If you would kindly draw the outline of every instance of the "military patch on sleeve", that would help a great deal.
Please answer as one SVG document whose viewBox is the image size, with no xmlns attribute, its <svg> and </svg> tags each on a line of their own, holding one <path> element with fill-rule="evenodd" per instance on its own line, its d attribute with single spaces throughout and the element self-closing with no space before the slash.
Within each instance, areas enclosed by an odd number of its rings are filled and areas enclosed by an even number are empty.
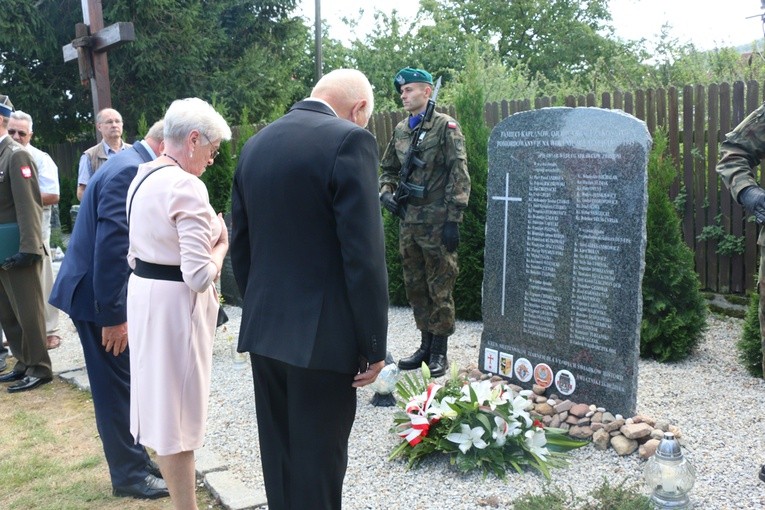
<svg viewBox="0 0 765 510">
<path fill-rule="evenodd" d="M 450 129 L 456 129 L 457 127 L 457 123 L 453 121 L 449 121 L 447 124 L 447 128 Z"/>
<path fill-rule="evenodd" d="M 31 166 L 22 166 L 20 169 L 22 176 L 26 179 L 28 179 L 32 177 L 32 171 L 30 167 Z"/>
</svg>

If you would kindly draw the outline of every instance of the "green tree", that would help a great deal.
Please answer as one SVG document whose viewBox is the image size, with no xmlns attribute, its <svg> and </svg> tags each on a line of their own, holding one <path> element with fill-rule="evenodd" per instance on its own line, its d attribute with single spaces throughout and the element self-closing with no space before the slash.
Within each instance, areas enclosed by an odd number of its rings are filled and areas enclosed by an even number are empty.
<svg viewBox="0 0 765 510">
<path fill-rule="evenodd" d="M 743 329 L 741 336 L 736 345 L 738 352 L 738 358 L 751 376 L 763 378 L 763 348 L 759 320 L 759 296 L 758 292 L 752 292 L 750 298 L 750 302 L 745 316 Z"/>
<path fill-rule="evenodd" d="M 585 76 L 601 56 L 609 56 L 605 36 L 600 34 L 609 28 L 608 0 L 593 0 L 586 2 L 571 0 L 523 0 L 509 2 L 505 0 L 421 0 L 421 11 L 429 16 L 437 27 L 458 27 L 461 33 L 470 34 L 484 41 L 491 41 L 497 54 L 505 64 L 513 67 L 519 63 L 526 64 L 532 73 L 540 73 L 552 82 Z"/>
<path fill-rule="evenodd" d="M 486 212 L 486 187 L 488 172 L 488 147 L 489 131 L 484 118 L 484 105 L 486 101 L 485 66 L 475 45 L 468 54 L 465 69 L 456 76 L 455 95 L 455 105 L 459 122 L 465 138 L 468 168 L 471 180 L 471 192 L 468 207 L 464 214 L 459 251 L 460 270 L 455 289 L 455 303 L 458 318 L 466 320 L 480 320 L 481 316 Z"/>
<path fill-rule="evenodd" d="M 399 96 L 393 85 L 393 78 L 398 70 L 404 67 L 425 67 L 421 56 L 413 53 L 416 25 L 400 18 L 395 10 L 389 15 L 379 11 L 375 12 L 375 28 L 363 39 L 357 39 L 350 44 L 347 61 L 349 65 L 356 68 L 365 73 L 374 89 L 375 99 L 375 110 L 380 111 L 388 111 L 400 108 Z"/>
<path fill-rule="evenodd" d="M 151 0 L 104 0 L 103 5 L 105 25 L 120 21 L 133 22 L 137 39 L 108 53 L 113 106 L 123 114 L 126 132 L 130 138 L 136 133 L 138 120 L 143 113 L 149 123 L 159 118 L 173 99 L 195 96 L 210 100 L 216 95 L 228 111 L 237 112 L 247 105 L 258 121 L 271 120 L 282 114 L 295 99 L 305 95 L 308 86 L 294 74 L 305 54 L 309 31 L 301 19 L 290 14 L 295 8 L 295 0 Z M 76 62 L 63 63 L 61 48 L 74 38 L 74 25 L 83 19 L 80 0 L 45 1 L 20 0 L 4 4 L 0 32 L 0 91 L 10 96 L 16 107 L 33 115 L 38 143 L 93 139 L 92 104 L 89 88 L 81 86 Z"/>
<path fill-rule="evenodd" d="M 0 20 L 0 92 L 10 97 L 16 109 L 24 110 L 34 118 L 35 145 L 71 140 L 72 136 L 87 132 L 93 134 L 94 128 L 87 113 L 90 108 L 89 90 L 81 86 L 76 62 L 63 62 L 61 47 L 74 39 L 74 26 L 77 21 L 82 21 L 80 0 L 62 0 L 58 2 L 39 2 L 31 0 L 19 0 L 12 2 L 3 2 Z M 80 107 L 87 104 L 87 109 Z"/>
<path fill-rule="evenodd" d="M 643 314 L 641 326 L 640 355 L 647 358 L 654 358 L 660 361 L 675 361 L 687 357 L 698 343 L 706 327 L 706 304 L 700 290 L 700 283 L 694 269 L 693 253 L 682 239 L 679 218 L 669 197 L 669 188 L 678 173 L 667 153 L 667 133 L 659 130 L 654 134 L 654 144 L 649 157 L 648 178 L 647 243 L 645 257 L 645 271 L 642 284 Z"/>
<path fill-rule="evenodd" d="M 231 202 L 231 190 L 234 171 L 236 163 L 232 156 L 232 143 L 228 141 L 220 144 L 219 154 L 215 159 L 214 164 L 206 169 L 201 178 L 208 190 L 210 202 L 216 212 L 226 213 L 230 210 Z"/>
</svg>

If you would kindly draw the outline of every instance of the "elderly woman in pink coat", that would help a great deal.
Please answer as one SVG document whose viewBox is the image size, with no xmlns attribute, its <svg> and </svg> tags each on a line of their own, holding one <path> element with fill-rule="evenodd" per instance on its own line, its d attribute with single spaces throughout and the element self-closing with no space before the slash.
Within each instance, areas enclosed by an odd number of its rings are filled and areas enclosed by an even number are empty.
<svg viewBox="0 0 765 510">
<path fill-rule="evenodd" d="M 164 117 L 164 153 L 154 161 L 140 166 L 127 194 L 127 209 L 130 241 L 128 261 L 133 271 L 128 284 L 127 308 L 129 335 L 131 379 L 131 432 L 136 442 L 156 450 L 159 467 L 168 487 L 175 509 L 196 509 L 194 450 L 203 445 L 209 398 L 213 341 L 219 304 L 214 282 L 218 278 L 228 246 L 227 231 L 221 214 L 216 214 L 209 202 L 208 191 L 199 177 L 216 157 L 221 140 L 230 140 L 231 131 L 224 119 L 206 102 L 196 97 L 172 102 Z"/>
</svg>

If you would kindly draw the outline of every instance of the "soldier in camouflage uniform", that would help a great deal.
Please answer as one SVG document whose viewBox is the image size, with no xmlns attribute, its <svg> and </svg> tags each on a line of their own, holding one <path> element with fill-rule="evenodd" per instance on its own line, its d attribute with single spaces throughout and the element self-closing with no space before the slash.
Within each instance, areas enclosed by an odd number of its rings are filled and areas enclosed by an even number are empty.
<svg viewBox="0 0 765 510">
<path fill-rule="evenodd" d="M 425 189 L 423 198 L 409 197 L 399 231 L 399 244 L 407 297 L 412 307 L 417 327 L 421 332 L 421 345 L 414 354 L 399 361 L 398 366 L 405 371 L 418 368 L 426 361 L 433 377 L 439 377 L 445 373 L 447 366 L 447 339 L 455 330 L 455 311 L 452 293 L 458 272 L 457 249 L 459 242 L 459 225 L 468 202 L 470 191 L 470 179 L 467 169 L 464 139 L 458 124 L 452 117 L 435 111 L 432 118 L 422 126 L 426 134 L 419 147 L 419 157 L 426 165 L 414 170 L 407 182 Z M 424 70 L 405 68 L 398 72 L 394 80 L 395 89 L 400 93 L 404 108 L 411 115 L 398 124 L 381 161 L 380 198 L 383 206 L 393 214 L 399 214 L 399 205 L 393 196 L 399 184 L 399 173 L 412 139 L 412 133 L 422 119 L 433 90 L 432 76 Z"/>
<path fill-rule="evenodd" d="M 733 196 L 745 209 L 748 214 L 754 215 L 758 223 L 765 223 L 765 192 L 757 181 L 756 169 L 765 155 L 765 104 L 763 104 L 740 123 L 732 132 L 728 133 L 721 147 L 721 157 L 715 169 Z M 758 286 L 760 300 L 759 317 L 762 349 L 765 354 L 765 230 L 761 227 L 758 239 L 760 255 Z M 765 465 L 762 465 L 759 475 L 760 480 L 765 481 Z M 762 362 L 765 371 L 765 355 Z"/>
</svg>

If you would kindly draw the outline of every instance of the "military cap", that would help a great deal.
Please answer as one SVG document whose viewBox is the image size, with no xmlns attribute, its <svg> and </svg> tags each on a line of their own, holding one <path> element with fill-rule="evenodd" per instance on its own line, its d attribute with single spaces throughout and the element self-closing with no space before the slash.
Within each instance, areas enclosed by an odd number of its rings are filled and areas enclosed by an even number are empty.
<svg viewBox="0 0 765 510">
<path fill-rule="evenodd" d="M 0 94 L 0 117 L 10 117 L 13 110 L 13 106 L 8 97 L 4 95 Z"/>
<path fill-rule="evenodd" d="M 398 93 L 401 93 L 401 86 L 410 83 L 425 83 L 433 85 L 432 75 L 425 70 L 407 67 L 400 70 L 396 75 L 394 79 L 394 85 Z"/>
</svg>

